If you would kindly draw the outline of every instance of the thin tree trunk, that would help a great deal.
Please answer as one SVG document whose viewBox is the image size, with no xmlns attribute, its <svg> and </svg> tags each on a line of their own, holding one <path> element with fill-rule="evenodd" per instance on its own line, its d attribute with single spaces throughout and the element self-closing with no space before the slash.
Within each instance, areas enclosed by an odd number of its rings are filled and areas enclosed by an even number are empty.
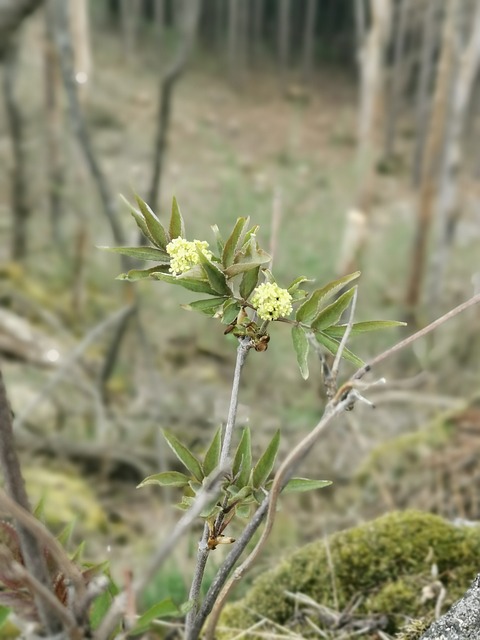
<svg viewBox="0 0 480 640">
<path fill-rule="evenodd" d="M 183 32 L 176 58 L 161 80 L 160 86 L 158 108 L 157 131 L 154 150 L 153 170 L 149 195 L 149 204 L 155 210 L 160 203 L 161 193 L 161 181 L 167 148 L 170 123 L 173 93 L 175 85 L 185 70 L 190 54 L 194 46 L 198 25 L 201 7 L 201 0 L 189 0 L 184 5 Z M 142 244 L 145 240 L 142 233 L 139 239 Z"/>
<path fill-rule="evenodd" d="M 228 7 L 228 59 L 229 75 L 230 81 L 234 87 L 238 87 L 240 83 L 239 44 L 239 18 L 240 20 L 239 2 L 244 0 L 229 0 Z"/>
<path fill-rule="evenodd" d="M 458 0 L 448 0 L 447 11 L 444 21 L 441 52 L 437 71 L 435 93 L 433 100 L 432 111 L 422 166 L 422 179 L 417 210 L 417 223 L 412 254 L 409 263 L 411 267 L 405 301 L 407 320 L 415 325 L 415 315 L 420 299 L 425 272 L 427 249 L 437 191 L 437 181 L 439 169 L 439 157 L 441 156 L 448 109 L 448 100 L 453 58 L 454 21 L 457 14 Z"/>
<path fill-rule="evenodd" d="M 77 82 L 79 95 L 82 100 L 86 97 L 88 82 L 91 76 L 92 68 L 92 61 L 90 40 L 89 5 L 87 0 L 70 0 L 71 14 L 71 30 L 73 38 L 74 60 L 75 78 Z"/>
<path fill-rule="evenodd" d="M 435 249 L 432 256 L 430 284 L 429 288 L 430 298 L 428 307 L 433 317 L 437 309 L 442 290 L 450 250 L 453 240 L 460 207 L 459 203 L 458 182 L 461 176 L 462 154 L 462 145 L 470 102 L 475 81 L 480 65 L 480 0 L 477 0 L 473 15 L 471 36 L 467 45 L 462 52 L 459 67 L 456 73 L 452 90 L 453 100 L 447 131 L 447 137 L 445 143 L 445 152 L 436 220 L 437 224 L 437 235 Z"/>
<path fill-rule="evenodd" d="M 424 149 L 426 136 L 429 108 L 429 89 L 434 61 L 434 51 L 436 27 L 436 21 L 439 5 L 435 2 L 427 1 L 424 11 L 424 18 L 420 72 L 417 89 L 416 102 L 416 115 L 415 142 L 412 169 L 412 182 L 413 186 L 418 187 L 422 178 L 422 160 Z"/>
<path fill-rule="evenodd" d="M 0 61 L 9 50 L 11 39 L 19 28 L 24 20 L 39 7 L 43 4 L 44 0 L 0 0 Z"/>
<path fill-rule="evenodd" d="M 291 0 L 278 0 L 277 48 L 278 62 L 279 83 L 281 91 L 285 91 L 287 79 L 287 71 L 290 60 L 290 29 L 291 7 Z"/>
<path fill-rule="evenodd" d="M 77 93 L 77 87 L 74 76 L 73 53 L 71 38 L 69 30 L 69 22 L 68 7 L 64 0 L 52 0 L 53 4 L 55 21 L 55 39 L 60 61 L 63 82 L 66 91 L 69 107 L 71 124 L 98 192 L 106 216 L 111 228 L 115 243 L 121 245 L 125 244 L 125 238 L 122 227 L 118 219 L 117 211 L 112 194 L 93 148 L 89 132 Z M 127 269 L 130 261 L 122 259 L 122 265 Z"/>
<path fill-rule="evenodd" d="M 4 80 L 3 84 L 5 107 L 12 147 L 13 163 L 11 174 L 11 197 L 13 218 L 12 223 L 12 246 L 11 251 L 13 260 L 21 260 L 25 258 L 27 253 L 27 226 L 31 211 L 28 199 L 28 183 L 24 142 L 25 136 L 23 119 L 20 108 L 20 102 L 16 99 L 15 87 L 17 72 L 17 65 L 18 45 L 12 41 L 9 49 L 4 58 Z"/>
<path fill-rule="evenodd" d="M 60 98 L 60 75 L 59 62 L 54 41 L 52 7 L 51 2 L 47 1 L 45 16 L 45 29 L 44 52 L 45 78 L 46 139 L 47 170 L 48 176 L 48 195 L 51 231 L 52 238 L 57 247 L 63 247 L 62 237 L 61 220 L 63 198 L 63 192 L 65 181 L 65 170 L 61 144 L 61 140 L 63 125 Z"/>
<path fill-rule="evenodd" d="M 314 38 L 315 34 L 316 17 L 318 4 L 317 0 L 307 0 L 307 3 L 304 26 L 304 34 L 303 39 L 304 43 L 303 52 L 303 62 L 302 67 L 303 80 L 305 84 L 310 83 L 314 64 L 314 46 L 315 42 Z"/>
<path fill-rule="evenodd" d="M 258 65 L 258 62 L 262 54 L 262 35 L 264 11 L 264 0 L 252 0 L 252 35 L 251 39 L 252 47 L 252 66 Z"/>
<path fill-rule="evenodd" d="M 389 0 L 371 0 L 371 25 L 358 56 L 360 68 L 360 98 L 358 128 L 357 173 L 357 192 L 354 206 L 347 214 L 346 226 L 337 270 L 342 275 L 357 268 L 368 237 L 368 224 L 374 187 L 375 169 L 375 161 L 378 154 L 378 145 L 375 132 L 379 129 L 383 98 L 385 54 L 390 32 L 391 14 L 391 5 Z"/>
<path fill-rule="evenodd" d="M 120 0 L 120 7 L 122 31 L 123 50 L 126 62 L 130 64 L 132 63 L 134 58 L 137 44 L 139 21 L 139 4 L 138 0 Z"/>
<path fill-rule="evenodd" d="M 411 0 L 401 0 L 398 9 L 398 26 L 395 33 L 394 52 L 394 58 L 391 71 L 390 94 L 387 101 L 386 116 L 386 132 L 384 156 L 384 161 L 388 163 L 394 154 L 394 150 L 398 118 L 401 100 L 402 80 L 401 66 L 404 61 L 405 44 L 409 14 L 411 9 Z"/>
<path fill-rule="evenodd" d="M 165 28 L 166 10 L 165 0 L 154 0 L 154 15 L 155 27 L 157 36 L 160 42 L 162 41 Z"/>
</svg>

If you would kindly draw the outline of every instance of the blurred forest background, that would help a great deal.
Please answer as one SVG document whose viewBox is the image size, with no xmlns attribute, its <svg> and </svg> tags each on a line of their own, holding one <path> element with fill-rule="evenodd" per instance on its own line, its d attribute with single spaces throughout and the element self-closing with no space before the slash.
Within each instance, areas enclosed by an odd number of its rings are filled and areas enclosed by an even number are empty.
<svg viewBox="0 0 480 640">
<path fill-rule="evenodd" d="M 137 567 L 172 525 L 171 492 L 134 488 L 144 476 L 175 466 L 159 433 L 166 426 L 199 451 L 226 416 L 235 355 L 235 340 L 211 320 L 179 308 L 191 298 L 162 283 L 144 282 L 132 286 L 114 279 L 126 266 L 97 246 L 138 244 L 137 228 L 119 194 L 131 200 L 135 191 L 165 220 L 174 194 L 186 219 L 188 238 L 212 238 L 211 224 L 229 230 L 238 216 L 248 215 L 261 226 L 261 243 L 275 248 L 276 274 L 281 287 L 303 273 L 321 283 L 360 267 L 362 271 L 357 319 L 408 319 L 409 334 L 479 290 L 480 228 L 480 0 L 20 0 L 0 1 L 0 47 L 3 103 L 0 112 L 0 351 L 19 445 L 33 502 L 43 499 L 46 518 L 55 530 L 76 519 L 75 537 L 88 540 L 87 553 L 99 559 L 111 556 L 114 573 L 124 566 Z M 271 556 L 315 537 L 394 508 L 414 506 L 452 517 L 480 519 L 479 312 L 474 309 L 380 368 L 388 385 L 369 394 L 378 410 L 359 407 L 336 423 L 299 474 L 333 480 L 333 486 L 315 495 L 286 499 L 270 547 Z M 284 452 L 317 422 L 324 404 L 319 362 L 306 383 L 299 376 L 288 330 L 274 325 L 269 349 L 249 360 L 241 396 L 240 426 L 249 422 L 259 451 L 280 426 Z M 153 587 L 155 599 L 172 591 L 185 595 L 200 528 L 177 551 L 177 556 Z M 401 337 L 393 331 L 356 339 L 355 351 L 366 360 Z"/>
</svg>

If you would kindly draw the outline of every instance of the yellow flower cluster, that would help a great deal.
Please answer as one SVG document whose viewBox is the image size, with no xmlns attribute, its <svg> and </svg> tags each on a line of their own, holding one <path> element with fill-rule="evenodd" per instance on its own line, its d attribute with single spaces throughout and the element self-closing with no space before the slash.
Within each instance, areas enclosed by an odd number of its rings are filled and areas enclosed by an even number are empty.
<svg viewBox="0 0 480 640">
<path fill-rule="evenodd" d="M 175 275 L 181 274 L 189 270 L 200 262 L 199 256 L 197 250 L 198 247 L 209 260 L 212 256 L 212 252 L 208 248 L 208 242 L 199 240 L 189 241 L 181 237 L 177 237 L 167 244 L 166 249 L 171 258 L 170 267 L 169 271 Z"/>
<path fill-rule="evenodd" d="M 251 301 L 252 305 L 256 310 L 260 318 L 264 320 L 275 320 L 282 316 L 288 316 L 292 310 L 292 298 L 286 289 L 282 289 L 275 283 L 261 283 L 254 291 Z"/>
</svg>

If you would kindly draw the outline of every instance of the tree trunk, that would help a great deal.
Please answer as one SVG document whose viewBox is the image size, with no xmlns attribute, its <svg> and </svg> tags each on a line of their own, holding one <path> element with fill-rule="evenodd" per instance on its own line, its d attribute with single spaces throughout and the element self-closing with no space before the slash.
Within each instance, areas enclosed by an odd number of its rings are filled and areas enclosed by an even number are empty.
<svg viewBox="0 0 480 640">
<path fill-rule="evenodd" d="M 303 80 L 305 84 L 310 83 L 314 64 L 314 49 L 315 39 L 314 41 L 318 0 L 307 0 L 307 3 L 304 26 L 304 34 L 303 39 L 304 43 L 303 52 L 303 61 L 302 68 Z"/>
<path fill-rule="evenodd" d="M 263 20 L 264 16 L 264 0 L 252 0 L 252 25 L 251 48 L 252 53 L 251 66 L 257 65 L 259 60 L 261 57 L 263 48 L 262 45 Z"/>
<path fill-rule="evenodd" d="M 429 109 L 429 100 L 428 98 L 434 60 L 434 51 L 436 28 L 436 19 L 438 12 L 438 7 L 437 3 L 428 1 L 424 10 L 424 19 L 420 71 L 417 89 L 416 102 L 416 115 L 415 142 L 412 169 L 412 182 L 413 186 L 418 187 L 422 178 L 422 159 L 424 151 Z"/>
<path fill-rule="evenodd" d="M 122 32 L 123 50 L 126 62 L 130 64 L 132 63 L 135 53 L 137 43 L 139 22 L 139 0 L 120 0 L 120 5 Z"/>
<path fill-rule="evenodd" d="M 371 25 L 358 54 L 360 69 L 360 98 L 358 128 L 357 173 L 357 192 L 354 206 L 347 214 L 346 227 L 337 270 L 341 275 L 353 271 L 357 268 L 368 237 L 368 219 L 370 215 L 371 203 L 374 188 L 375 168 L 375 161 L 378 154 L 378 145 L 376 137 L 382 110 L 385 54 L 390 32 L 391 6 L 389 0 L 371 0 Z"/>
<path fill-rule="evenodd" d="M 63 248 L 61 222 L 62 224 L 62 215 L 63 192 L 65 181 L 65 170 L 61 144 L 63 126 L 62 113 L 60 101 L 60 73 L 58 57 L 54 42 L 53 23 L 53 5 L 51 1 L 47 0 L 45 15 L 45 29 L 44 52 L 46 128 L 46 147 L 48 182 L 47 186 L 52 239 L 58 248 Z"/>
<path fill-rule="evenodd" d="M 439 170 L 439 159 L 441 155 L 448 112 L 448 100 L 453 58 L 454 21 L 457 14 L 458 0 L 448 0 L 447 11 L 444 21 L 441 52 L 437 70 L 436 83 L 432 111 L 422 166 L 422 175 L 417 212 L 417 223 L 412 254 L 409 262 L 411 266 L 405 302 L 407 319 L 414 327 L 416 323 L 415 315 L 420 300 L 425 272 L 427 248 L 437 191 L 437 181 Z"/>
<path fill-rule="evenodd" d="M 89 5 L 87 0 L 70 0 L 71 14 L 71 29 L 73 42 L 74 56 L 74 64 L 75 78 L 78 85 L 78 91 L 81 99 L 85 98 L 87 90 L 87 83 L 90 78 L 92 69 L 92 61 L 90 41 L 89 12 Z"/>
<path fill-rule="evenodd" d="M 278 0 L 278 9 L 277 42 L 278 68 L 280 89 L 283 93 L 286 89 L 287 77 L 287 72 L 290 60 L 290 29 L 291 7 L 291 0 Z"/>
<path fill-rule="evenodd" d="M 432 316 L 435 316 L 442 291 L 449 253 L 453 240 L 460 209 L 458 187 L 458 182 L 461 176 L 462 154 L 462 145 L 466 122 L 474 84 L 480 65 L 480 0 L 477 0 L 473 14 L 472 31 L 468 44 L 462 52 L 458 70 L 455 75 L 452 91 L 453 100 L 448 125 L 445 146 L 445 153 L 440 184 L 440 193 L 436 217 L 437 227 L 436 245 L 432 257 L 430 285 L 428 289 L 430 296 L 428 307 Z"/>
<path fill-rule="evenodd" d="M 149 194 L 149 204 L 154 210 L 160 205 L 161 191 L 161 181 L 167 148 L 171 114 L 171 110 L 174 86 L 184 71 L 195 42 L 201 7 L 201 0 L 188 0 L 184 5 L 184 10 L 181 40 L 176 58 L 161 80 L 159 95 L 157 123 L 157 131 L 155 143 L 152 179 Z M 142 233 L 139 239 L 140 243 L 146 242 Z"/>
<path fill-rule="evenodd" d="M 31 213 L 28 198 L 28 183 L 24 142 L 25 136 L 23 119 L 20 108 L 20 102 L 16 99 L 15 86 L 17 71 L 17 57 L 18 51 L 17 44 L 11 39 L 9 49 L 4 55 L 4 81 L 3 85 L 5 106 L 12 146 L 13 162 L 11 174 L 11 197 L 13 218 L 12 223 L 12 245 L 11 252 L 13 260 L 21 260 L 25 258 L 27 253 L 27 224 Z"/>
<path fill-rule="evenodd" d="M 402 62 L 404 62 L 405 44 L 409 15 L 411 8 L 411 0 L 400 0 L 398 7 L 398 26 L 395 33 L 394 52 L 394 57 L 391 71 L 390 90 L 387 102 L 386 113 L 386 131 L 384 155 L 383 161 L 388 163 L 394 155 L 394 151 L 397 123 L 401 100 L 402 84 Z"/>
<path fill-rule="evenodd" d="M 0 0 L 0 61 L 5 55 L 9 49 L 11 39 L 24 20 L 42 4 L 45 0 Z"/>
<path fill-rule="evenodd" d="M 71 124 L 80 147 L 99 194 L 103 209 L 111 228 L 116 245 L 125 245 L 125 238 L 122 227 L 118 219 L 117 209 L 114 203 L 114 199 L 93 148 L 89 132 L 77 93 L 77 86 L 74 76 L 74 66 L 72 42 L 69 27 L 69 21 L 68 6 L 64 0 L 53 0 L 55 23 L 55 40 L 59 56 L 62 75 L 69 106 Z M 124 268 L 128 268 L 130 261 L 122 258 L 122 264 Z"/>
</svg>

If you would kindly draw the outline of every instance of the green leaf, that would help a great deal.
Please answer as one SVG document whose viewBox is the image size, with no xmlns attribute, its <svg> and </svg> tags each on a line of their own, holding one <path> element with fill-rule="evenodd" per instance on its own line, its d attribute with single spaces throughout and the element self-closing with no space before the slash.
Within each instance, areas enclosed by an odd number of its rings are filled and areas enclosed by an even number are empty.
<svg viewBox="0 0 480 640">
<path fill-rule="evenodd" d="M 237 317 L 239 313 L 241 308 L 239 304 L 235 300 L 229 299 L 224 305 L 222 319 L 222 323 L 227 325 L 233 323 Z"/>
<path fill-rule="evenodd" d="M 148 229 L 144 216 L 121 194 L 120 197 L 124 203 L 128 206 L 131 214 L 135 220 L 137 225 L 145 237 L 146 237 L 153 243 L 154 241 Z"/>
<path fill-rule="evenodd" d="M 100 246 L 97 248 L 104 250 L 129 256 L 141 260 L 146 260 L 144 261 L 152 260 L 164 265 L 170 264 L 170 257 L 164 250 L 154 247 L 112 247 Z"/>
<path fill-rule="evenodd" d="M 135 197 L 141 213 L 144 217 L 150 238 L 155 245 L 165 250 L 166 247 L 169 242 L 169 239 L 163 226 L 158 218 L 146 202 L 135 193 Z"/>
<path fill-rule="evenodd" d="M 257 285 L 260 271 L 260 266 L 257 267 L 248 271 L 244 272 L 240 285 L 239 291 L 241 296 L 246 301 Z"/>
<path fill-rule="evenodd" d="M 162 486 L 168 486 L 183 487 L 189 484 L 190 478 L 182 473 L 174 471 L 166 471 L 168 472 L 163 472 L 146 477 L 141 483 L 137 485 L 137 488 L 141 488 L 148 485 L 156 484 Z"/>
<path fill-rule="evenodd" d="M 70 542 L 75 525 L 75 521 L 72 521 L 64 527 L 57 537 L 58 542 L 65 548 Z"/>
<path fill-rule="evenodd" d="M 152 622 L 157 619 L 167 617 L 178 617 L 182 615 L 182 612 L 179 607 L 175 604 L 171 598 L 167 598 L 162 600 L 154 605 L 138 618 L 138 619 L 132 630 L 129 631 L 129 635 L 137 635 L 142 634 L 149 629 Z"/>
<path fill-rule="evenodd" d="M 230 266 L 233 262 L 235 253 L 242 235 L 242 232 L 248 223 L 250 218 L 241 217 L 238 218 L 231 234 L 225 244 L 222 255 L 222 263 L 224 267 Z"/>
<path fill-rule="evenodd" d="M 243 519 L 247 519 L 250 515 L 251 509 L 251 505 L 249 504 L 243 504 L 236 507 L 236 516 L 237 516 Z"/>
<path fill-rule="evenodd" d="M 172 450 L 185 467 L 190 471 L 196 480 L 202 482 L 204 476 L 202 468 L 200 463 L 190 450 L 177 439 L 172 433 L 167 430 L 162 430 L 165 439 Z"/>
<path fill-rule="evenodd" d="M 187 278 L 169 275 L 169 274 L 159 272 L 151 273 L 151 279 L 161 280 L 173 284 L 181 286 L 189 290 L 199 293 L 205 293 L 216 296 L 217 292 L 213 290 L 208 281 L 191 278 Z"/>
<path fill-rule="evenodd" d="M 235 453 L 232 472 L 236 485 L 240 488 L 242 488 L 248 484 L 252 465 L 251 438 L 250 427 L 244 427 L 241 438 Z"/>
<path fill-rule="evenodd" d="M 335 339 L 330 337 L 323 332 L 315 333 L 315 335 L 318 342 L 324 346 L 328 351 L 334 355 L 337 353 L 340 343 Z M 343 358 L 351 362 L 355 365 L 359 367 L 363 366 L 364 362 L 357 356 L 352 352 L 346 348 L 344 348 L 342 355 Z"/>
<path fill-rule="evenodd" d="M 323 488 L 332 484 L 332 482 L 327 480 L 318 480 L 296 477 L 290 479 L 283 489 L 283 493 L 304 492 Z"/>
<path fill-rule="evenodd" d="M 309 342 L 304 330 L 304 329 L 299 326 L 294 325 L 292 328 L 292 340 L 297 359 L 297 361 L 302 377 L 306 380 L 309 375 L 308 364 Z"/>
<path fill-rule="evenodd" d="M 204 270 L 212 288 L 216 293 L 221 294 L 229 295 L 232 293 L 226 282 L 226 278 L 223 272 L 213 263 L 207 258 L 200 248 L 197 247 L 197 252 L 199 257 L 200 263 Z"/>
<path fill-rule="evenodd" d="M 169 269 L 168 265 L 157 265 L 148 269 L 140 270 L 133 269 L 125 273 L 121 274 L 116 277 L 116 280 L 121 280 L 133 282 L 149 278 L 154 274 L 161 272 L 167 272 Z"/>
<path fill-rule="evenodd" d="M 272 257 L 259 247 L 255 236 L 251 236 L 246 245 L 243 246 L 242 250 L 236 253 L 234 259 L 234 263 L 225 269 L 225 275 L 229 278 L 244 272 L 255 269 L 260 266 L 269 263 Z"/>
<path fill-rule="evenodd" d="M 253 235 L 254 237 L 259 229 L 259 225 L 254 225 L 253 227 L 246 232 L 244 237 L 242 240 L 241 246 L 244 247 Z"/>
<path fill-rule="evenodd" d="M 184 223 L 177 201 L 174 196 L 172 202 L 172 206 L 171 217 L 169 227 L 169 235 L 171 240 L 172 240 L 178 237 L 185 237 L 185 228 Z"/>
<path fill-rule="evenodd" d="M 277 430 L 267 448 L 253 469 L 252 478 L 252 484 L 255 489 L 260 489 L 265 483 L 269 477 L 275 463 L 275 460 L 277 455 L 280 442 L 280 431 Z"/>
<path fill-rule="evenodd" d="M 300 276 L 293 281 L 287 289 L 287 290 L 290 294 L 291 295 L 296 292 L 299 287 L 299 285 L 305 282 L 313 282 L 313 280 L 308 278 L 304 276 Z"/>
<path fill-rule="evenodd" d="M 365 322 L 353 323 L 350 335 L 352 336 L 367 332 L 402 326 L 406 326 L 407 323 L 396 321 L 367 321 Z M 331 337 L 338 338 L 342 338 L 346 330 L 347 326 L 346 324 L 342 325 L 331 326 L 323 330 L 323 331 Z"/>
<path fill-rule="evenodd" d="M 321 330 L 336 324 L 340 319 L 345 310 L 347 309 L 357 288 L 356 285 L 343 294 L 335 301 L 320 311 L 312 321 L 311 326 L 316 331 Z"/>
<path fill-rule="evenodd" d="M 225 301 L 225 297 L 216 297 L 194 301 L 186 305 L 182 305 L 183 308 L 189 310 L 195 310 L 205 314 L 206 315 L 211 316 L 215 315 L 216 311 L 223 305 Z"/>
<path fill-rule="evenodd" d="M 220 427 L 217 431 L 205 455 L 203 463 L 203 471 L 205 476 L 208 476 L 218 465 L 220 459 L 220 455 L 222 442 L 222 428 Z"/>
<path fill-rule="evenodd" d="M 118 594 L 118 589 L 113 581 L 110 578 L 108 588 L 94 600 L 90 609 L 90 624 L 93 630 L 97 629 L 109 610 L 114 597 Z"/>
<path fill-rule="evenodd" d="M 217 226 L 216 224 L 211 227 L 215 237 L 217 247 L 218 255 L 222 255 L 224 248 L 225 243 L 223 239 L 219 230 L 218 225 Z"/>
<path fill-rule="evenodd" d="M 296 314 L 296 320 L 300 322 L 309 323 L 317 316 L 323 302 L 334 295 L 350 282 L 354 280 L 360 276 L 360 272 L 358 271 L 331 282 L 321 288 L 314 291 L 305 302 L 298 307 Z"/>
</svg>

